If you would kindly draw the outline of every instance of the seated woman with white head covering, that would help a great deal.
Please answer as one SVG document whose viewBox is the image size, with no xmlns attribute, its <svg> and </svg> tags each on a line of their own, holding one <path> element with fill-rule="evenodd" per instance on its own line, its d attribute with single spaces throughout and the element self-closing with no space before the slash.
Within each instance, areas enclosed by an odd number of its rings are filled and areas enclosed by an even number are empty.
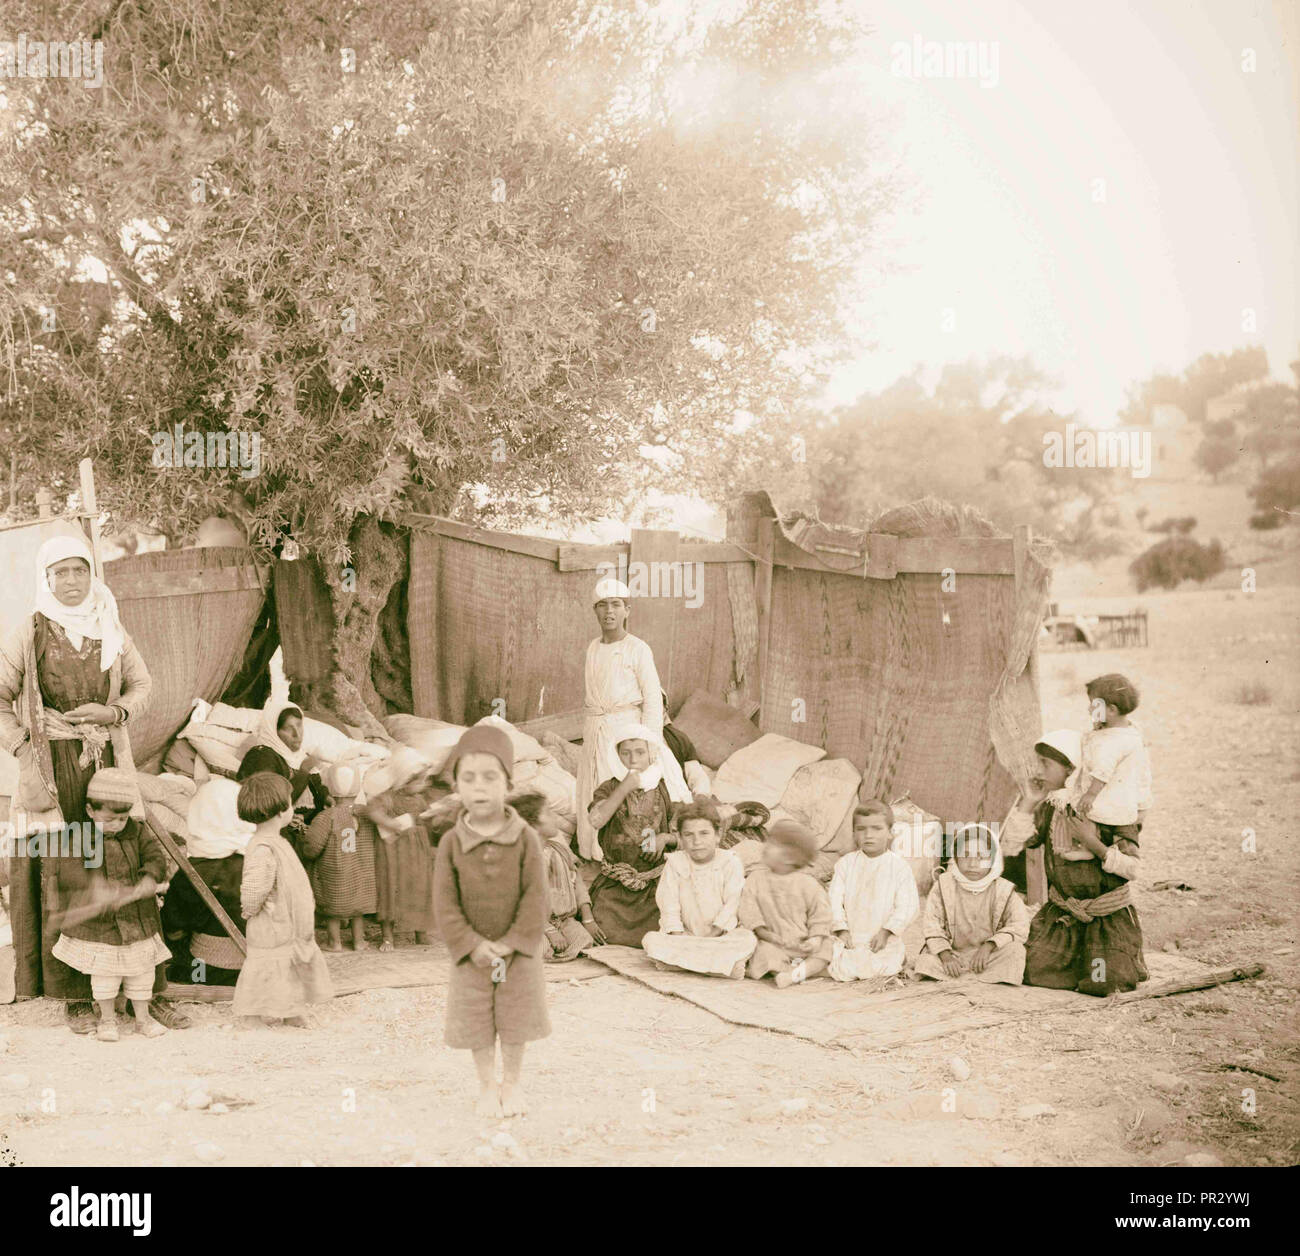
<svg viewBox="0 0 1300 1256">
<path fill-rule="evenodd" d="M 611 739 L 614 728 L 640 721 L 658 742 L 662 740 L 664 717 L 663 692 L 650 645 L 627 631 L 630 590 L 619 581 L 608 577 L 598 582 L 594 595 L 594 611 L 602 634 L 588 644 L 585 661 L 584 731 L 577 776 L 577 833 L 579 853 L 586 859 L 600 860 L 604 855 L 588 815 L 597 785 L 608 778 L 617 759 Z M 662 768 L 670 801 L 686 803 L 693 799 L 678 762 L 668 754 Z"/>
<path fill-rule="evenodd" d="M 599 847 L 603 852 L 601 871 L 589 889 L 594 917 L 610 944 L 640 946 L 644 935 L 658 927 L 659 911 L 656 900 L 657 881 L 663 872 L 666 848 L 677 841 L 669 827 L 672 804 L 663 769 L 671 757 L 663 743 L 647 725 L 624 724 L 608 734 L 616 753 L 604 766 L 608 775 L 595 790 L 586 817 L 599 836 Z"/>
</svg>

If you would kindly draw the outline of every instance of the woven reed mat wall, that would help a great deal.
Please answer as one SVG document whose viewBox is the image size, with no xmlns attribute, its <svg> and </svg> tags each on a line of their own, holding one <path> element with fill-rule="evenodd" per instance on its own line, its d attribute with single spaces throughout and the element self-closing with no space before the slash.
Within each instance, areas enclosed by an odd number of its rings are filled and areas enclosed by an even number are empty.
<svg viewBox="0 0 1300 1256">
<path fill-rule="evenodd" d="M 891 798 L 906 792 L 925 810 L 949 820 L 1002 819 L 1014 796 L 1015 784 L 997 760 L 988 727 L 990 698 L 1003 676 L 1015 605 L 1015 581 L 1005 576 L 960 575 L 957 592 L 943 593 L 939 574 L 904 574 L 887 581 L 777 567 L 773 577 L 771 631 L 760 728 L 825 747 L 830 757 L 845 757 L 864 768 L 864 794 Z"/>
<path fill-rule="evenodd" d="M 328 679 L 331 673 L 334 620 L 330 594 L 315 556 L 304 555 L 294 560 L 278 559 L 274 566 L 274 583 L 275 609 L 286 677 L 300 685 L 317 684 Z"/>
<path fill-rule="evenodd" d="M 215 547 L 145 553 L 105 563 L 106 581 L 115 594 L 124 626 L 141 652 L 154 683 L 148 709 L 131 724 L 131 747 L 138 768 L 152 770 L 168 742 L 187 720 L 195 697 L 215 702 L 239 669 L 253 627 L 263 606 L 264 592 L 254 579 L 258 570 L 251 548 Z M 150 582 L 150 575 L 173 577 L 195 576 L 196 586 L 204 573 L 231 567 L 247 574 L 247 588 L 155 595 L 163 587 L 162 580 Z"/>
<path fill-rule="evenodd" d="M 598 631 L 592 608 L 596 571 L 563 572 L 544 559 L 416 530 L 411 535 L 408 611 L 412 692 L 416 715 L 468 723 L 492 712 L 494 699 L 504 699 L 503 716 L 514 723 L 579 710 L 584 700 L 584 652 Z M 734 637 L 725 563 L 704 564 L 699 607 L 686 607 L 684 598 L 675 598 L 669 639 L 654 643 L 661 677 L 669 678 L 669 705 L 674 710 L 697 687 L 723 695 L 732 681 Z M 637 603 L 633 598 L 629 629 L 637 634 Z"/>
</svg>

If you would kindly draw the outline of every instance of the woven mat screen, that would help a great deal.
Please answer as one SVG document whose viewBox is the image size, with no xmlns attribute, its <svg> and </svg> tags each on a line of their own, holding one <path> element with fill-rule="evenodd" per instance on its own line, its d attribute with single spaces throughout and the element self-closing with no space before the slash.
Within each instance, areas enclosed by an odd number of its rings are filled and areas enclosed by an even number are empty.
<svg viewBox="0 0 1300 1256">
<path fill-rule="evenodd" d="M 864 794 L 890 798 L 907 791 L 920 806 L 946 820 L 1001 819 L 1014 796 L 1014 782 L 998 761 L 989 735 L 989 700 L 1003 678 L 1015 605 L 1015 580 L 1004 576 L 961 575 L 957 592 L 943 593 L 939 574 L 906 574 L 887 581 L 777 567 L 773 578 L 771 630 L 761 729 L 823 746 L 831 757 L 844 757 L 864 768 Z"/>
<path fill-rule="evenodd" d="M 515 723 L 581 709 L 583 699 L 585 650 L 598 631 L 592 610 L 595 570 L 565 572 L 543 559 L 418 530 L 412 533 L 407 611 L 414 713 L 455 722 L 471 722 L 493 712 L 494 699 L 504 700 L 498 712 Z M 686 606 L 686 597 L 675 597 L 670 642 L 655 645 L 660 677 L 670 677 L 669 706 L 674 710 L 698 687 L 723 696 L 732 682 L 734 663 L 733 613 L 725 563 L 703 563 L 696 607 Z M 637 605 L 633 599 L 629 629 L 637 634 Z"/>
<path fill-rule="evenodd" d="M 152 770 L 168 742 L 188 719 L 194 698 L 216 701 L 239 669 L 265 597 L 261 588 L 168 594 L 164 596 L 137 596 L 120 592 L 129 580 L 135 587 L 152 572 L 172 576 L 230 567 L 257 568 L 251 549 L 240 547 L 214 547 L 144 553 L 105 563 L 106 582 L 116 595 L 123 625 L 141 653 L 154 682 L 148 709 L 131 724 L 131 747 L 138 768 Z"/>
</svg>

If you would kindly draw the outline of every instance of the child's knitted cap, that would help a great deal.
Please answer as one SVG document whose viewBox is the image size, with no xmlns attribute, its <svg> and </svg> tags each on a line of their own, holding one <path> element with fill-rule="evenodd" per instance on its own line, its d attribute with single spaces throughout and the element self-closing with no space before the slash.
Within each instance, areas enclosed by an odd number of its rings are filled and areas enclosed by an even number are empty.
<svg viewBox="0 0 1300 1256">
<path fill-rule="evenodd" d="M 124 768 L 115 767 L 99 768 L 92 776 L 87 789 L 87 799 L 99 802 L 124 804 L 134 807 L 139 800 L 139 793 L 133 774 Z"/>
<path fill-rule="evenodd" d="M 488 724 L 477 724 L 466 730 L 453 749 L 444 769 L 444 775 L 450 780 L 454 780 L 456 767 L 461 758 L 469 754 L 479 753 L 492 755 L 498 759 L 508 778 L 513 774 L 514 762 L 513 746 L 509 736 L 505 731 Z"/>
<path fill-rule="evenodd" d="M 808 827 L 792 819 L 782 819 L 771 825 L 767 832 L 767 840 L 799 850 L 806 858 L 806 862 L 812 862 L 819 850 L 819 845 L 816 837 Z"/>
</svg>

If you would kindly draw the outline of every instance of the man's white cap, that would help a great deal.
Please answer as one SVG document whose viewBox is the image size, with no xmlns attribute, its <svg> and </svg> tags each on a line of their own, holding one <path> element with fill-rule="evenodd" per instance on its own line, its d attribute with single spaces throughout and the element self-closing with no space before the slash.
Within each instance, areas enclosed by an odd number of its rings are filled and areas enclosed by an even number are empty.
<svg viewBox="0 0 1300 1256">
<path fill-rule="evenodd" d="M 613 578 L 606 578 L 599 581 L 595 587 L 593 604 L 608 599 L 621 599 L 625 601 L 630 600 L 630 591 L 627 585 Z"/>
</svg>

